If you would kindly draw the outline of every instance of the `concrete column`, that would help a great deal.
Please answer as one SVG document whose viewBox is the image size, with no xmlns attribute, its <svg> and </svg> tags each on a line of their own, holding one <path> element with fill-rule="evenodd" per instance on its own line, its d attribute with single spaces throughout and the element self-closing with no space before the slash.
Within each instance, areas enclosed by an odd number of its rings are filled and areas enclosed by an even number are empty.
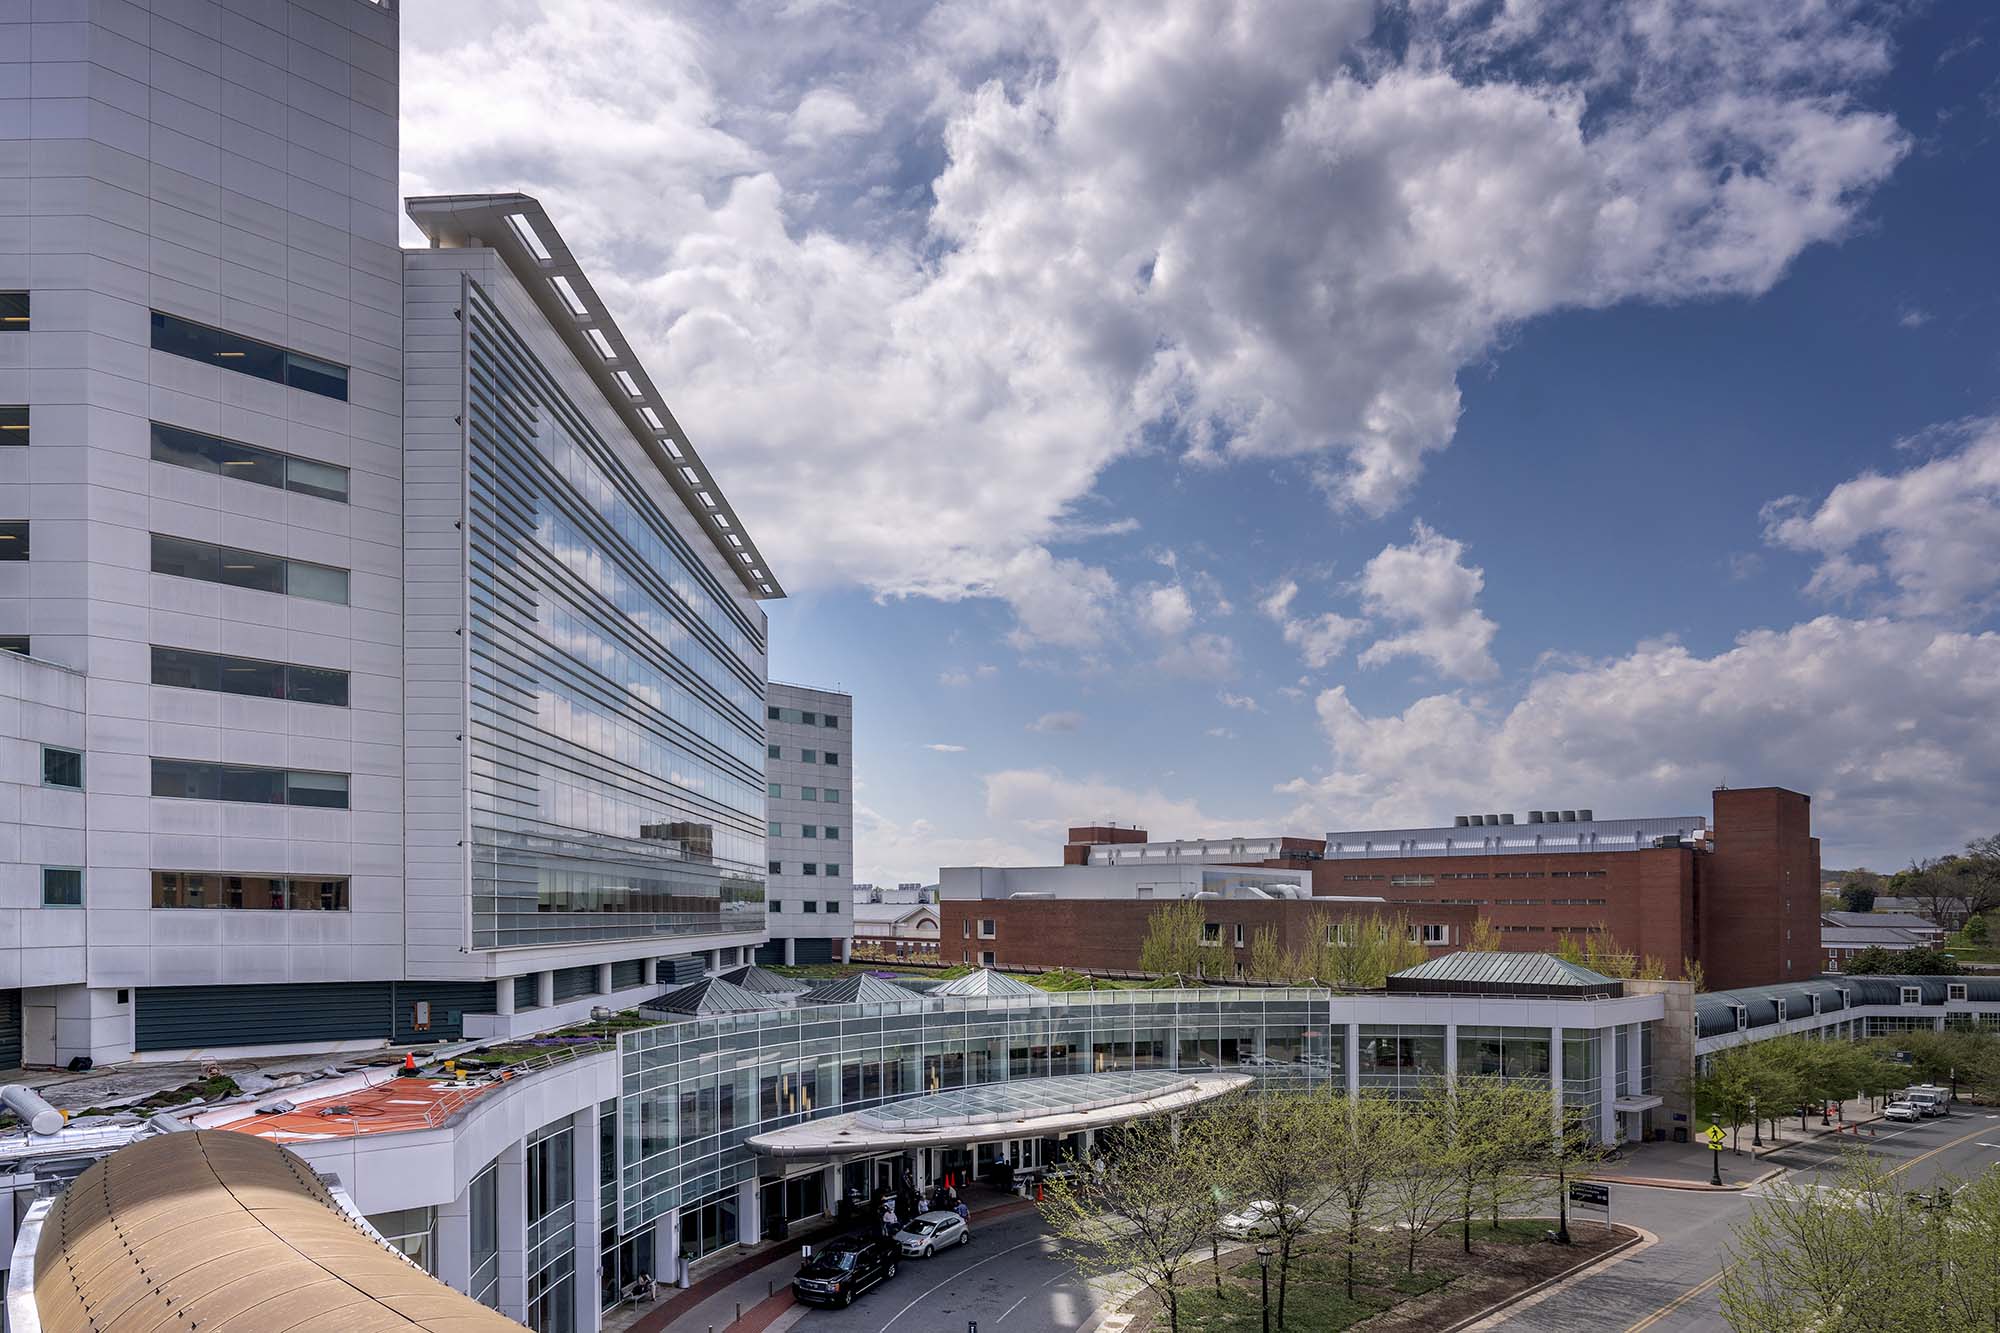
<svg viewBox="0 0 2000 1333">
<path fill-rule="evenodd" d="M 783 940 L 784 956 L 784 964 L 789 965 L 796 965 L 796 942 L 794 938 L 787 937 Z"/>
<path fill-rule="evenodd" d="M 762 1238 L 761 1199 L 758 1180 L 752 1179 L 740 1183 L 738 1187 L 738 1212 L 739 1244 L 756 1245 Z"/>
<path fill-rule="evenodd" d="M 572 1167 L 574 1183 L 573 1239 L 575 1274 L 573 1286 L 576 1329 L 597 1329 L 600 1317 L 600 1206 L 598 1109 L 594 1103 L 572 1115 Z M 600 978 L 608 972 L 608 965 L 600 965 Z"/>
<path fill-rule="evenodd" d="M 1358 1024 L 1348 1023 L 1341 1030 L 1341 1038 L 1344 1044 L 1344 1063 L 1346 1088 L 1349 1096 L 1357 1096 L 1360 1090 L 1359 1069 L 1359 1047 Z"/>
<path fill-rule="evenodd" d="M 841 1164 L 835 1163 L 822 1168 L 822 1197 L 824 1210 L 830 1215 L 837 1215 L 843 1198 Z"/>
<path fill-rule="evenodd" d="M 1444 1026 L 1444 1067 L 1448 1081 L 1455 1083 L 1458 1071 L 1458 1027 L 1456 1023 L 1447 1022 Z"/>
<path fill-rule="evenodd" d="M 661 960 L 653 958 L 644 960 L 642 976 L 647 985 L 656 985 L 661 984 Z"/>
<path fill-rule="evenodd" d="M 1598 1132 L 1600 1141 L 1608 1145 L 1615 1145 L 1617 1141 L 1617 1115 L 1614 1102 L 1621 1093 L 1617 1075 L 1618 1068 L 1616 1043 L 1622 1039 L 1621 1029 L 1614 1027 L 1600 1035 L 1610 1040 L 1600 1040 L 1600 1099 Z"/>
<path fill-rule="evenodd" d="M 527 1218 L 525 1145 L 518 1139 L 501 1152 L 497 1158 L 498 1296 L 500 1312 L 520 1322 L 526 1319 L 526 1240 Z"/>
<path fill-rule="evenodd" d="M 663 1268 L 672 1275 L 672 1283 L 683 1288 L 691 1285 L 681 1267 L 681 1226 L 680 1211 L 677 1207 L 670 1210 L 657 1223 L 659 1230 L 656 1234 L 656 1253 Z"/>
<path fill-rule="evenodd" d="M 554 1005 L 553 971 L 544 971 L 536 974 L 536 987 L 537 1005 L 545 1009 Z"/>
<path fill-rule="evenodd" d="M 843 964 L 851 962 L 852 956 L 852 937 L 848 936 L 840 939 L 840 960 Z"/>
<path fill-rule="evenodd" d="M 461 1293 L 469 1293 L 471 1274 L 469 1189 L 461 1191 L 456 1198 L 438 1207 L 435 1236 L 437 1273 L 438 1278 Z"/>
<path fill-rule="evenodd" d="M 511 1016 L 516 1012 L 515 1001 L 515 986 L 513 977 L 503 977 L 495 982 L 495 1013 L 500 1016 Z"/>
<path fill-rule="evenodd" d="M 1559 1133 L 1563 1122 L 1563 1050 L 1564 1030 L 1560 1027 L 1552 1027 L 1550 1031 L 1550 1079 L 1552 1095 L 1552 1116 L 1554 1129 Z"/>
<path fill-rule="evenodd" d="M 596 993 L 600 995 L 610 995 L 613 986 L 612 977 L 612 964 L 608 963 L 597 964 Z"/>
</svg>

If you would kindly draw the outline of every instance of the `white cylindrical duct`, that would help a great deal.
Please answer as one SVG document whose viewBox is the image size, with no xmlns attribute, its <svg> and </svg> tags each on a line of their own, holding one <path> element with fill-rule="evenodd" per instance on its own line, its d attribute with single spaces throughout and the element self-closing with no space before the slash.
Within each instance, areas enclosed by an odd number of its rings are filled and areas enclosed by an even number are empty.
<svg viewBox="0 0 2000 1333">
<path fill-rule="evenodd" d="M 15 1113 L 34 1134 L 48 1136 L 60 1132 L 66 1122 L 64 1116 L 33 1090 L 21 1085 L 0 1085 L 0 1103 Z"/>
</svg>

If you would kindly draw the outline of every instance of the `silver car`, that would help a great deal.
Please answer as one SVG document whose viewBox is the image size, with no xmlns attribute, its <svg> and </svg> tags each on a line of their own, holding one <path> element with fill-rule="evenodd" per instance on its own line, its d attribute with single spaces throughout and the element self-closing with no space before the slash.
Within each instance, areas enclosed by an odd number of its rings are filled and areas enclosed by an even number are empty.
<svg viewBox="0 0 2000 1333">
<path fill-rule="evenodd" d="M 928 1211 L 910 1220 L 893 1238 L 903 1254 L 909 1256 L 932 1257 L 936 1251 L 969 1242 L 970 1232 L 966 1222 L 953 1211 Z"/>
</svg>

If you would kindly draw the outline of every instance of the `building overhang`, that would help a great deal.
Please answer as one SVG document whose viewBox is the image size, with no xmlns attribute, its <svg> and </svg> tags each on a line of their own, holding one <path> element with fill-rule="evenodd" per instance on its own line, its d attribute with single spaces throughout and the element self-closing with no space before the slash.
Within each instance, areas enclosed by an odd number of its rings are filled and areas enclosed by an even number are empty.
<svg viewBox="0 0 2000 1333">
<path fill-rule="evenodd" d="M 1614 1110 L 1620 1113 L 1645 1111 L 1663 1105 L 1664 1099 L 1660 1094 L 1618 1096 L 1614 1101 Z"/>
<path fill-rule="evenodd" d="M 1189 1109 L 1249 1086 L 1254 1080 L 1249 1074 L 1151 1071 L 1137 1074 L 1075 1075 L 985 1085 L 910 1099 L 883 1107 L 810 1121 L 751 1137 L 746 1144 L 763 1157 L 778 1159 L 836 1159 L 1017 1139 L 1057 1137 Z"/>
<path fill-rule="evenodd" d="M 766 600 L 784 597 L 782 588 L 554 224 L 538 200 L 524 193 L 416 197 L 405 201 L 407 214 L 436 248 L 488 247 L 499 253 L 658 468 L 699 521 L 718 553 L 752 598 Z"/>
</svg>

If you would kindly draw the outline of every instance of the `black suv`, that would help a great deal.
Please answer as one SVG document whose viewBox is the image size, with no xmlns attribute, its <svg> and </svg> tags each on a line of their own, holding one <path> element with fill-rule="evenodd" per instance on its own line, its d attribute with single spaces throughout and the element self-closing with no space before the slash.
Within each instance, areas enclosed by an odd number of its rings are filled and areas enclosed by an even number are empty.
<svg viewBox="0 0 2000 1333">
<path fill-rule="evenodd" d="M 895 1276 L 898 1256 L 894 1246 L 884 1239 L 866 1236 L 848 1236 L 831 1241 L 814 1253 L 800 1269 L 792 1284 L 795 1298 L 803 1303 L 842 1306 L 850 1304 L 856 1295 Z"/>
</svg>

